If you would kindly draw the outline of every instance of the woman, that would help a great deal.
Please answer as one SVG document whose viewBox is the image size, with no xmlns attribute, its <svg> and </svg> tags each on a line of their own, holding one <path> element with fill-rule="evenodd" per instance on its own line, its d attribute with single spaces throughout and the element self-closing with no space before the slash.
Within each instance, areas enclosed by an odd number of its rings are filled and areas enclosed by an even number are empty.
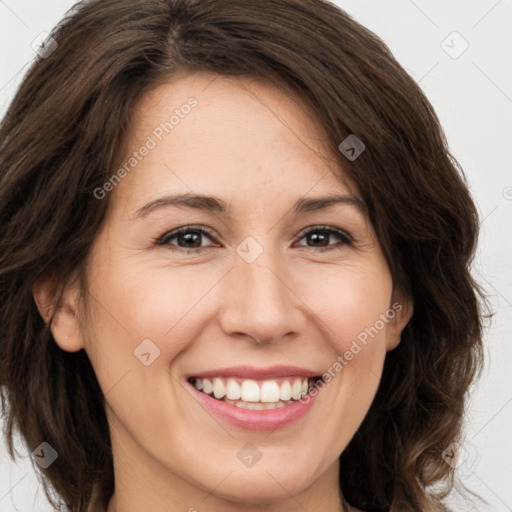
<svg viewBox="0 0 512 512">
<path fill-rule="evenodd" d="M 26 76 L 0 127 L 0 360 L 8 443 L 16 425 L 49 484 L 56 490 L 66 510 L 313 511 L 439 511 L 454 482 L 454 468 L 443 454 L 459 446 L 467 391 L 482 366 L 481 292 L 469 271 L 477 240 L 478 216 L 462 172 L 449 151 L 435 112 L 417 85 L 396 62 L 383 42 L 332 4 L 322 0 L 95 0 L 79 4 L 52 33 L 53 41 Z"/>
</svg>

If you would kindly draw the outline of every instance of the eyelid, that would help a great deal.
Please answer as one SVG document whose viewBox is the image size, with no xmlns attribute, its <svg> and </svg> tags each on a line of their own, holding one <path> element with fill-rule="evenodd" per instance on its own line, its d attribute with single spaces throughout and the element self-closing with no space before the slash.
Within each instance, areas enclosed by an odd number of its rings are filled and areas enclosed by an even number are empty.
<svg viewBox="0 0 512 512">
<path fill-rule="evenodd" d="M 303 229 L 297 236 L 299 240 L 305 236 L 310 232 L 316 230 L 329 232 L 329 233 L 338 235 L 340 237 L 345 237 L 347 240 L 346 244 L 352 244 L 354 240 L 350 234 L 344 230 L 333 226 L 326 225 L 322 225 L 314 224 Z"/>
<path fill-rule="evenodd" d="M 176 228 L 165 233 L 161 236 L 154 240 L 155 245 L 161 245 L 159 246 L 167 245 L 166 241 L 178 235 L 182 232 L 193 231 L 197 231 L 205 234 L 213 240 L 215 240 L 215 235 L 213 231 L 209 228 L 205 226 L 201 225 L 186 225 Z M 180 248 L 186 251 L 186 248 Z"/>
</svg>

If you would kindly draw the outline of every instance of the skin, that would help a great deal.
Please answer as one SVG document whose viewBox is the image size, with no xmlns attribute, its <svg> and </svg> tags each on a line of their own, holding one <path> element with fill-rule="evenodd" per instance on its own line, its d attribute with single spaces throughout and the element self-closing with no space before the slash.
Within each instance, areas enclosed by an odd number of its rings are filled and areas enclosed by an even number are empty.
<svg viewBox="0 0 512 512">
<path fill-rule="evenodd" d="M 83 294 L 76 283 L 66 289 L 51 327 L 57 345 L 67 351 L 86 350 L 105 395 L 113 449 L 116 489 L 107 511 L 130 511 L 289 512 L 299 510 L 331 512 L 343 510 L 338 485 L 338 459 L 363 420 L 377 391 L 386 354 L 398 345 L 400 333 L 412 315 L 412 305 L 394 290 L 389 269 L 370 222 L 355 206 L 339 204 L 320 211 L 295 214 L 290 210 L 297 199 L 336 193 L 358 195 L 348 180 L 341 181 L 336 149 L 325 146 L 326 136 L 310 111 L 294 97 L 271 84 L 247 78 L 231 79 L 196 73 L 160 86 L 142 98 L 135 112 L 123 162 L 146 141 L 155 128 L 193 95 L 199 103 L 110 193 L 112 201 L 107 218 L 92 247 L 88 264 L 89 293 Z M 372 325 L 397 301 L 403 307 L 320 392 L 310 412 L 290 427 L 270 433 L 243 430 L 222 422 L 203 408 L 189 392 L 183 376 L 212 369 L 247 364 L 262 368 L 286 363 L 325 373 L 364 329 Z M 200 193 L 218 197 L 230 204 L 231 216 L 173 206 L 157 209 L 138 219 L 134 215 L 145 204 L 169 193 Z M 194 225 L 212 229 L 213 237 L 197 235 L 204 252 L 187 254 L 186 248 L 195 246 L 176 237 L 165 246 L 156 246 L 154 241 L 179 227 Z M 301 231 L 325 225 L 347 232 L 354 241 L 349 245 L 334 235 L 324 235 L 325 252 Z M 48 320 L 48 304 L 52 305 L 52 278 L 41 278 L 33 292 L 41 314 Z M 135 348 L 147 337 L 160 348 L 160 356 L 146 367 L 134 355 Z M 250 235 L 264 251 L 253 263 L 247 263 L 235 250 Z M 259 449 L 263 457 L 251 468 L 246 468 L 236 454 L 249 441 Z M 81 294 L 88 300 L 85 307 L 79 301 Z"/>
</svg>

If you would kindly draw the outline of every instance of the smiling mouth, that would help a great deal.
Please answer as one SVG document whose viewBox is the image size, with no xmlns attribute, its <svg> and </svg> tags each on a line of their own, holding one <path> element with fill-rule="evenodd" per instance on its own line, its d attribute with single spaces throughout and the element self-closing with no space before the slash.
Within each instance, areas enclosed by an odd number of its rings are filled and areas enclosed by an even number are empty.
<svg viewBox="0 0 512 512">
<path fill-rule="evenodd" d="M 302 399 L 310 392 L 321 377 L 305 377 L 296 376 L 263 380 L 244 379 L 235 377 L 218 377 L 208 378 L 190 377 L 187 381 L 199 391 L 216 399 L 243 409 L 264 410 L 282 408 L 292 404 Z"/>
</svg>

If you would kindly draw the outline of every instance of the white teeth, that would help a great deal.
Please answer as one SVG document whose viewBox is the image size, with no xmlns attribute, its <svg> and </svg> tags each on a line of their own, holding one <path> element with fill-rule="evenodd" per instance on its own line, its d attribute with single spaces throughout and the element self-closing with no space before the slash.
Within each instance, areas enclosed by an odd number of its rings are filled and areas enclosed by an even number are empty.
<svg viewBox="0 0 512 512">
<path fill-rule="evenodd" d="M 241 400 L 248 402 L 260 402 L 260 389 L 258 384 L 256 381 L 248 379 L 243 381 L 241 388 Z"/>
<path fill-rule="evenodd" d="M 212 393 L 213 389 L 213 386 L 210 380 L 208 379 L 203 379 L 203 392 L 207 394 L 208 394 Z"/>
<path fill-rule="evenodd" d="M 266 410 L 271 409 L 282 408 L 292 403 L 291 400 L 285 402 L 281 401 L 274 403 L 251 402 L 237 401 L 225 400 L 226 402 L 239 408 L 254 410 Z"/>
<path fill-rule="evenodd" d="M 280 390 L 278 385 L 276 381 L 264 381 L 261 387 L 261 399 L 260 397 L 261 402 L 278 402 L 280 398 Z"/>
<path fill-rule="evenodd" d="M 196 378 L 194 384 L 197 389 L 209 395 L 212 395 L 217 399 L 226 401 L 238 406 L 238 402 L 253 404 L 263 404 L 269 408 L 283 407 L 292 400 L 299 400 L 309 392 L 309 386 L 313 381 L 306 378 L 296 378 L 286 379 L 279 385 L 276 380 L 271 379 L 263 381 L 259 385 L 257 381 L 250 379 L 243 380 L 241 386 L 235 378 L 228 378 L 216 377 L 214 378 Z M 249 407 L 241 406 L 245 408 L 254 408 L 251 406 Z M 263 408 L 258 405 L 257 409 Z"/>
<path fill-rule="evenodd" d="M 286 380 L 281 384 L 280 391 L 280 399 L 284 401 L 290 400 L 292 396 L 292 390 L 290 382 Z"/>
<path fill-rule="evenodd" d="M 226 391 L 226 398 L 230 400 L 239 400 L 241 397 L 241 388 L 239 384 L 233 379 L 229 379 L 227 380 Z M 199 380 L 201 379 L 196 379 Z"/>
<path fill-rule="evenodd" d="M 292 398 L 295 400 L 299 400 L 301 397 L 302 384 L 301 379 L 295 379 L 292 386 Z"/>
<path fill-rule="evenodd" d="M 308 380 L 306 377 L 304 380 L 303 378 L 301 389 L 301 398 L 305 396 L 308 392 Z"/>
<path fill-rule="evenodd" d="M 214 378 L 213 381 L 213 390 L 215 398 L 220 399 L 224 397 L 226 393 L 226 389 L 224 384 L 220 378 Z"/>
</svg>

